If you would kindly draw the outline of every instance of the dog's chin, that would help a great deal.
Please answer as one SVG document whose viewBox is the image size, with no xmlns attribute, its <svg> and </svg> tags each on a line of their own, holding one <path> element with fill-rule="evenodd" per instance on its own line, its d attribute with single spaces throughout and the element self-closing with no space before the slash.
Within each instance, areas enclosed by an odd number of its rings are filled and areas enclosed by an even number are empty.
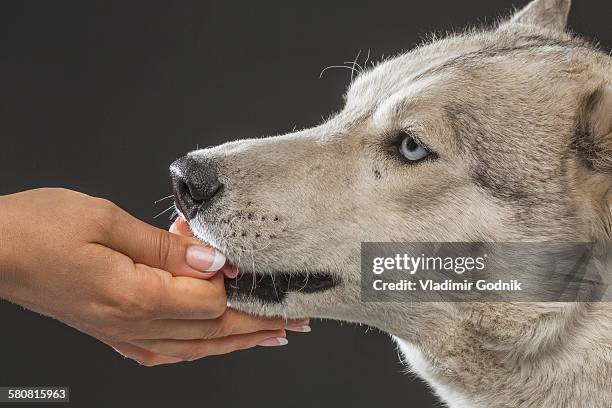
<svg viewBox="0 0 612 408">
<path fill-rule="evenodd" d="M 235 278 L 226 278 L 225 282 L 225 286 L 229 301 L 233 304 L 236 302 L 245 303 L 252 303 L 272 305 L 279 305 L 284 303 L 288 294 L 293 292 L 303 294 L 310 294 L 322 292 L 329 290 L 338 285 L 339 281 L 329 273 L 323 272 L 296 273 L 280 272 L 273 272 L 262 274 L 256 274 L 240 271 Z"/>
<path fill-rule="evenodd" d="M 227 261 L 222 270 L 226 275 L 225 286 L 229 302 L 233 304 L 245 304 L 274 305 L 281 306 L 289 293 L 312 294 L 326 291 L 333 288 L 339 284 L 339 279 L 327 271 L 318 271 L 290 272 L 279 270 L 265 270 L 261 273 L 256 273 L 246 270 L 237 268 L 231 263 L 234 256 L 239 258 L 240 254 L 233 254 L 232 248 L 222 244 L 213 233 L 197 221 L 191 221 L 188 226 L 195 237 L 225 253 Z"/>
</svg>

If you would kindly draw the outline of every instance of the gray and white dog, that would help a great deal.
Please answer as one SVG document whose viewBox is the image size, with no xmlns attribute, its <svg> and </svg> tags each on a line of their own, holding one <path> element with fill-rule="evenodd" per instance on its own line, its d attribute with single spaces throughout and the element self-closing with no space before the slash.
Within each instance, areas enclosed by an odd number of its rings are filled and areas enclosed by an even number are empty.
<svg viewBox="0 0 612 408">
<path fill-rule="evenodd" d="M 372 325 L 393 335 L 411 369 L 427 381 L 439 397 L 451 407 L 612 407 L 612 303 L 370 303 L 360 299 L 360 241 L 590 241 L 611 239 L 612 224 L 612 57 L 565 31 L 570 0 L 536 0 L 492 29 L 466 32 L 431 42 L 365 70 L 351 83 L 343 110 L 320 126 L 282 136 L 238 141 L 190 153 L 171 166 L 177 207 L 198 237 L 221 250 L 240 271 L 238 279 L 226 281 L 232 307 L 251 313 L 270 316 L 329 318 Z"/>
</svg>

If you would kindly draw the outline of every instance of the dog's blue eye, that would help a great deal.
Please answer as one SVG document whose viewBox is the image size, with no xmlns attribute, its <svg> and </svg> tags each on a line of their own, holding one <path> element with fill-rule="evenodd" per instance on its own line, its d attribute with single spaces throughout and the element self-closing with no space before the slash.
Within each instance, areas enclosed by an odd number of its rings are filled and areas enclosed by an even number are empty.
<svg viewBox="0 0 612 408">
<path fill-rule="evenodd" d="M 405 134 L 400 140 L 400 144 L 399 149 L 400 153 L 408 160 L 414 162 L 420 161 L 425 158 L 431 154 L 428 150 L 417 142 L 414 138 L 407 134 Z"/>
</svg>

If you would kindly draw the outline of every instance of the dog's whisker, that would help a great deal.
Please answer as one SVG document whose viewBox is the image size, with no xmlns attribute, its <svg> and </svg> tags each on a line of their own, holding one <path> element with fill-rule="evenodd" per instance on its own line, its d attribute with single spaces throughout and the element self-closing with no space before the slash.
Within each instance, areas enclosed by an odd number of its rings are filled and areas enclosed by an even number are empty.
<svg viewBox="0 0 612 408">
<path fill-rule="evenodd" d="M 350 64 L 351 69 L 353 65 L 357 67 L 353 70 L 358 74 L 360 73 L 364 70 L 363 66 L 356 62 L 352 61 L 345 61 L 344 64 Z"/>
<path fill-rule="evenodd" d="M 252 296 L 256 288 L 257 284 L 256 278 L 256 274 L 254 273 L 252 273 L 252 278 L 251 287 L 249 292 L 249 296 Z M 240 252 L 240 253 L 238 257 L 238 263 L 240 264 L 241 261 L 240 261 L 242 253 L 245 252 L 241 247 Z"/>
<path fill-rule="evenodd" d="M 163 201 L 174 197 L 174 195 L 172 194 L 154 201 L 154 204 L 157 204 Z"/>
<path fill-rule="evenodd" d="M 253 275 L 256 275 L 255 263 L 254 256 L 251 252 L 251 257 L 252 271 Z"/>
<path fill-rule="evenodd" d="M 271 276 L 272 284 L 275 294 L 276 297 L 279 302 L 280 302 L 280 298 L 276 287 L 275 285 L 275 281 L 274 274 L 272 273 L 269 275 Z"/>
<path fill-rule="evenodd" d="M 319 76 L 319 79 L 321 79 L 323 75 L 323 73 L 329 69 L 336 68 L 343 68 L 352 70 L 352 72 L 354 72 L 354 68 L 349 66 L 341 65 L 333 65 L 327 67 L 322 70 Z M 351 77 L 352 79 L 352 76 Z"/>
<path fill-rule="evenodd" d="M 347 64 L 344 66 L 351 67 L 349 68 L 353 69 L 353 65 L 357 68 L 354 68 L 354 72 L 358 74 L 359 73 L 361 72 L 363 68 L 359 63 L 352 61 L 345 61 L 344 64 Z"/>
<path fill-rule="evenodd" d="M 352 82 L 353 78 L 355 71 L 355 66 L 359 57 L 361 54 L 361 50 L 359 50 L 359 51 L 353 62 L 352 67 L 353 69 L 351 73 L 351 80 Z"/>
<path fill-rule="evenodd" d="M 175 209 L 174 205 L 171 206 L 159 213 L 153 217 L 155 219 L 167 212 L 173 209 Z"/>
<path fill-rule="evenodd" d="M 365 69 L 366 67 L 367 69 L 367 65 L 370 58 L 370 54 L 371 50 L 369 47 L 368 50 L 366 58 L 363 65 Z M 362 71 L 363 73 L 363 70 Z"/>
<path fill-rule="evenodd" d="M 308 272 L 306 272 L 306 278 L 305 282 L 302 286 L 301 288 L 296 291 L 297 292 L 299 293 L 300 292 L 307 286 L 308 282 Z"/>
</svg>

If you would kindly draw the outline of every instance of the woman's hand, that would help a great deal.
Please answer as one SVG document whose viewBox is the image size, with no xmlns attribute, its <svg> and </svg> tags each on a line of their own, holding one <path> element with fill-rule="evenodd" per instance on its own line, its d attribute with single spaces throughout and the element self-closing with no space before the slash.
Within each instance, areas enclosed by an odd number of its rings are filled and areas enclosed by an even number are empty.
<svg viewBox="0 0 612 408">
<path fill-rule="evenodd" d="M 39 189 L 0 197 L 0 297 L 30 309 L 56 318 L 110 345 L 122 354 L 148 366 L 194 359 L 262 345 L 286 345 L 285 328 L 299 329 L 308 322 L 258 318 L 228 309 L 222 273 L 214 274 L 225 262 L 223 255 L 190 237 L 170 233 L 151 226 L 132 217 L 109 201 L 62 189 Z"/>
</svg>

